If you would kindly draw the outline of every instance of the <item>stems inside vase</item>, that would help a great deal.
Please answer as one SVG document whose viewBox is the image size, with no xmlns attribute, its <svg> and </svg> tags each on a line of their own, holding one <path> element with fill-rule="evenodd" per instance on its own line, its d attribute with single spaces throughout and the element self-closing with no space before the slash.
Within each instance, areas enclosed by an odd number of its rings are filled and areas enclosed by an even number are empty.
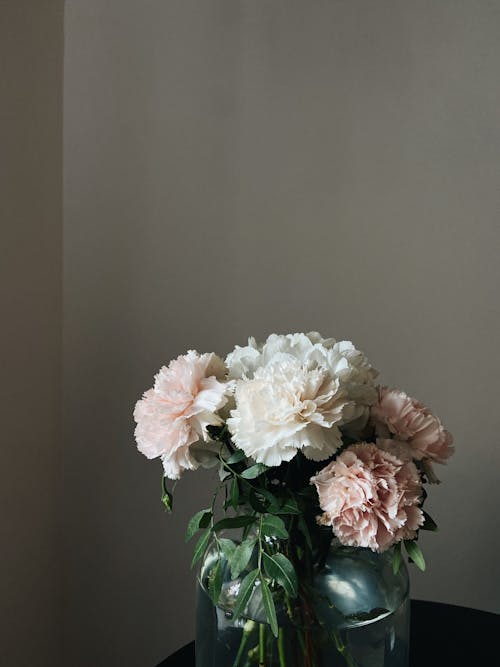
<svg viewBox="0 0 500 667">
<path fill-rule="evenodd" d="M 278 633 L 278 649 L 279 661 L 280 667 L 286 667 L 285 644 L 284 628 L 280 627 Z"/>
<path fill-rule="evenodd" d="M 260 623 L 259 628 L 259 667 L 265 667 L 265 656 L 266 652 L 265 635 L 265 625 Z"/>
</svg>

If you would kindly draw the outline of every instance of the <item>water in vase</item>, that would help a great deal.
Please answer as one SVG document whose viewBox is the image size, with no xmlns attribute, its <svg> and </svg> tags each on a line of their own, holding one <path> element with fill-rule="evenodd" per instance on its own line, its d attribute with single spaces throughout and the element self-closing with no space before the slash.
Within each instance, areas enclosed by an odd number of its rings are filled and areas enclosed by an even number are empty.
<svg viewBox="0 0 500 667">
<path fill-rule="evenodd" d="M 196 667 L 325 667 L 406 667 L 408 663 L 409 624 L 408 576 L 405 566 L 396 576 L 392 571 L 391 555 L 375 554 L 368 550 L 344 548 L 332 550 L 323 570 L 314 580 L 317 593 L 316 616 L 321 622 L 300 633 L 290 623 L 284 609 L 278 612 L 279 638 L 274 638 L 262 612 L 258 585 L 243 617 L 234 620 L 232 610 L 241 580 L 225 579 L 219 606 L 214 607 L 203 585 L 203 568 L 198 583 L 197 600 Z"/>
</svg>

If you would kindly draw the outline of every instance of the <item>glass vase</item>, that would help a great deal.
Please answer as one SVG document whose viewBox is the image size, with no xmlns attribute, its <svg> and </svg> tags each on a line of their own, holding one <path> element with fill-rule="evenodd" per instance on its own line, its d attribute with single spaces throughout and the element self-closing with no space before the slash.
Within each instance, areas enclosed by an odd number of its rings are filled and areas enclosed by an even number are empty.
<svg viewBox="0 0 500 667">
<path fill-rule="evenodd" d="M 216 549 L 210 547 L 204 557 L 197 581 L 196 641 L 196 667 L 331 667 L 335 665 L 353 667 L 407 667 L 409 650 L 409 580 L 405 563 L 401 562 L 398 573 L 394 575 L 392 549 L 379 555 L 367 549 L 347 547 L 332 542 L 325 561 L 316 573 L 311 587 L 300 587 L 299 597 L 292 601 L 275 596 L 279 630 L 276 638 L 266 622 L 258 581 L 243 614 L 235 620 L 233 611 L 242 579 L 256 565 L 254 560 L 236 579 L 232 579 L 229 565 Z M 208 592 L 209 577 L 220 557 L 222 568 L 222 592 L 217 606 L 213 605 Z"/>
</svg>

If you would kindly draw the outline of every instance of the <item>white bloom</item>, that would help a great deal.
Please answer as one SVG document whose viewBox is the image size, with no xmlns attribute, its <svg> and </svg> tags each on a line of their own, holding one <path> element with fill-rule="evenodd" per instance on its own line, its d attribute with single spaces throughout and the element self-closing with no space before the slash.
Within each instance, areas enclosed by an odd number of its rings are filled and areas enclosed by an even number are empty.
<svg viewBox="0 0 500 667">
<path fill-rule="evenodd" d="M 236 346 L 233 352 L 227 356 L 226 363 L 229 373 L 229 377 L 235 379 L 252 378 L 257 368 L 263 367 L 274 361 L 282 355 L 287 355 L 304 362 L 311 362 L 315 357 L 322 358 L 325 351 L 335 343 L 335 339 L 323 339 L 316 331 L 306 334 L 299 333 L 283 335 L 271 334 L 263 345 L 258 345 L 254 337 L 248 338 L 248 345 L 244 347 Z"/>
<path fill-rule="evenodd" d="M 239 379 L 253 377 L 254 372 L 260 364 L 262 346 L 258 346 L 255 338 L 251 337 L 248 340 L 248 345 L 243 347 L 236 345 L 234 350 L 226 358 L 225 363 L 228 370 L 228 377 L 232 379 Z"/>
<path fill-rule="evenodd" d="M 370 364 L 364 354 L 355 348 L 351 341 L 338 341 L 327 352 L 328 367 L 333 374 L 339 378 L 341 385 L 351 402 L 347 412 L 344 417 L 346 423 L 355 420 L 368 417 L 369 408 L 377 399 L 377 389 L 374 383 L 378 373 Z"/>
<path fill-rule="evenodd" d="M 301 449 L 305 456 L 313 460 L 323 460 L 331 456 L 342 443 L 340 430 L 337 425 L 341 422 L 346 399 L 338 378 L 332 377 L 328 370 L 320 367 L 312 368 L 291 355 L 277 351 L 272 362 L 256 369 L 251 378 L 237 382 L 235 395 L 236 405 L 227 424 L 236 445 L 258 462 L 277 467 L 282 461 L 290 461 Z M 240 355 L 237 363 L 241 364 L 244 357 Z"/>
<path fill-rule="evenodd" d="M 354 422 L 364 425 L 368 416 L 368 408 L 377 400 L 377 392 L 374 383 L 378 373 L 369 363 L 365 355 L 354 347 L 350 341 L 336 342 L 334 338 L 323 339 L 318 332 L 304 334 L 270 335 L 263 345 L 258 345 L 254 338 L 250 338 L 246 347 L 237 346 L 233 352 L 229 354 L 226 360 L 230 378 L 242 380 L 253 378 L 257 370 L 277 361 L 296 359 L 308 369 L 317 368 L 337 379 L 350 404 L 344 410 L 343 423 Z"/>
</svg>

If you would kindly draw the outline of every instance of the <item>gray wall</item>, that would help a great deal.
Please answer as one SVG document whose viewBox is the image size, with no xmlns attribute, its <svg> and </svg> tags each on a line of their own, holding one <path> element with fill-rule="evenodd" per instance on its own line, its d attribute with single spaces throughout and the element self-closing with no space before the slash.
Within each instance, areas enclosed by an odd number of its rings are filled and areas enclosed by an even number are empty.
<svg viewBox="0 0 500 667">
<path fill-rule="evenodd" d="M 61 464 L 60 421 L 62 290 L 62 79 L 63 53 L 63 2 L 56 0 L 1 0 L 0 5 L 0 354 L 0 416 L 2 427 L 2 452 L 0 472 L 0 663 L 8 667 L 55 667 L 58 659 L 61 626 L 60 565 L 61 550 L 59 529 Z"/>
<path fill-rule="evenodd" d="M 150 665 L 192 637 L 194 580 L 188 566 L 190 549 L 182 539 L 187 518 L 207 501 L 210 476 L 188 474 L 177 487 L 175 515 L 165 516 L 159 502 L 161 466 L 134 451 L 132 414 L 133 404 L 161 364 L 190 347 L 224 353 L 250 335 L 317 329 L 329 336 L 352 338 L 382 371 L 383 382 L 400 385 L 433 407 L 456 437 L 457 455 L 441 473 L 444 484 L 432 490 L 429 505 L 442 530 L 422 538 L 429 565 L 427 574 L 413 573 L 413 596 L 499 611 L 498 568 L 498 397 L 500 313 L 498 309 L 500 177 L 500 4 L 486 1 L 279 1 L 69 0 L 66 13 L 65 100 L 65 526 L 67 533 L 67 622 L 70 665 Z"/>
</svg>

